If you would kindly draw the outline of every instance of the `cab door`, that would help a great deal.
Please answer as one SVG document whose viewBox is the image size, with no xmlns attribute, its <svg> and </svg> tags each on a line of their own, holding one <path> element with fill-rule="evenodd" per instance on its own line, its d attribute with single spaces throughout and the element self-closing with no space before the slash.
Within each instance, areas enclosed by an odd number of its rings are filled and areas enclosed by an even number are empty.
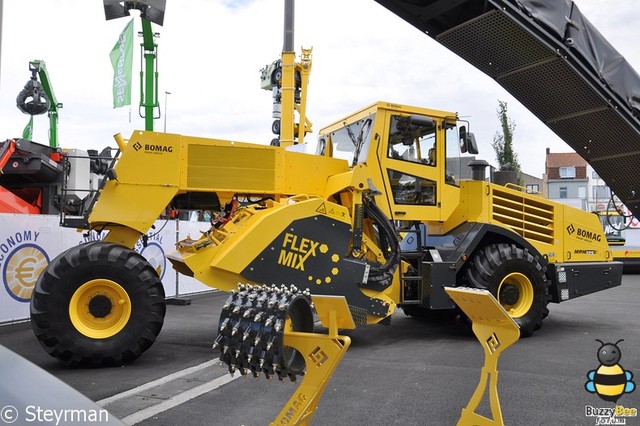
<svg viewBox="0 0 640 426">
<path fill-rule="evenodd" d="M 405 114 L 389 111 L 387 115 L 386 129 L 387 140 L 379 145 L 379 155 L 382 165 L 383 178 L 393 220 L 406 221 L 414 221 L 441 220 L 442 188 L 444 181 L 445 157 L 441 147 L 444 147 L 444 132 L 436 120 L 427 116 L 415 114 Z"/>
</svg>

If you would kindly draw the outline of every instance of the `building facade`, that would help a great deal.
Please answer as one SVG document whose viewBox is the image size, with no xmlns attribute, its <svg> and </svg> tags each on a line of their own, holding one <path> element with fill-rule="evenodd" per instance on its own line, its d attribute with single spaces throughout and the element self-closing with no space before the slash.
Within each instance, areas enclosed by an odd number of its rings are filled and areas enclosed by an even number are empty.
<svg viewBox="0 0 640 426">
<path fill-rule="evenodd" d="M 587 162 L 575 152 L 567 153 L 551 153 L 549 148 L 546 149 L 545 171 L 545 175 L 547 191 L 546 195 L 548 199 L 563 203 L 586 211 L 590 211 L 589 178 L 587 172 Z"/>
</svg>

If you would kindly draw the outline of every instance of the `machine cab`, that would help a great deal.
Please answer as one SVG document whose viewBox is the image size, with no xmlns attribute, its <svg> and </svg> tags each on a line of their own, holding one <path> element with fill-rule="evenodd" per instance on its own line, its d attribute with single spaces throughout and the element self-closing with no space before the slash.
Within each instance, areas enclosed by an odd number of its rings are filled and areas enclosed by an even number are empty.
<svg viewBox="0 0 640 426">
<path fill-rule="evenodd" d="M 352 167 L 365 163 L 376 187 L 384 195 L 376 197 L 379 205 L 391 219 L 401 221 L 444 221 L 458 204 L 461 173 L 461 152 L 477 153 L 473 139 L 458 125 L 457 116 L 453 113 L 422 108 L 379 102 L 321 130 L 317 151 L 318 155 L 326 155 L 346 159 Z"/>
</svg>

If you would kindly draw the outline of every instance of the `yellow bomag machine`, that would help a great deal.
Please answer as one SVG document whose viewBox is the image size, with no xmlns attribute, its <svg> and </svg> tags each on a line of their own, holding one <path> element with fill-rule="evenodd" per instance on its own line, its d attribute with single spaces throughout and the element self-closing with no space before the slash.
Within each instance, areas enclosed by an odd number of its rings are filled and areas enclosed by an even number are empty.
<svg viewBox="0 0 640 426">
<path fill-rule="evenodd" d="M 173 198 L 184 192 L 207 192 L 229 207 L 226 217 L 203 231 L 199 238 L 181 241 L 170 259 L 180 273 L 194 277 L 209 286 L 227 291 L 238 290 L 238 283 L 278 287 L 277 296 L 250 294 L 240 303 L 245 320 L 239 334 L 250 332 L 270 318 L 270 325 L 293 316 L 305 331 L 313 324 L 308 303 L 300 302 L 304 289 L 312 294 L 344 296 L 357 326 L 387 322 L 397 306 L 416 318 L 432 311 L 456 309 L 443 287 L 463 286 L 490 290 L 520 326 L 522 335 L 529 335 L 542 326 L 549 302 L 558 303 L 621 284 L 621 263 L 610 261 L 611 253 L 597 216 L 511 188 L 478 180 L 460 181 L 460 151 L 476 152 L 474 139 L 453 113 L 379 101 L 321 130 L 317 155 L 300 153 L 283 146 L 268 146 L 136 130 L 127 142 L 119 138 L 121 152 L 87 216 L 88 227 L 104 234 L 103 240 L 73 247 L 52 261 L 37 283 L 32 302 L 32 323 L 39 340 L 49 353 L 67 363 L 98 365 L 129 362 L 150 346 L 163 325 L 164 297 L 161 282 L 150 264 L 132 249 Z M 248 344 L 235 350 L 250 351 Z"/>
<path fill-rule="evenodd" d="M 320 130 L 316 154 L 300 152 L 301 142 L 311 126 L 305 115 L 306 89 L 311 63 L 311 50 L 304 50 L 301 62 L 294 62 L 292 0 L 285 1 L 285 41 L 281 59 L 262 71 L 262 87 L 273 91 L 276 138 L 271 146 L 137 130 L 127 140 L 116 134 L 118 150 L 96 193 L 86 198 L 84 216 L 71 217 L 62 211 L 61 224 L 100 232 L 100 240 L 73 247 L 52 260 L 37 282 L 31 302 L 31 320 L 35 335 L 48 353 L 70 365 L 119 365 L 135 359 L 151 346 L 162 327 L 165 313 L 164 288 L 154 268 L 132 248 L 145 236 L 165 207 L 184 196 L 226 207 L 199 237 L 180 241 L 169 257 L 175 269 L 212 287 L 232 293 L 221 315 L 216 343 L 229 370 L 294 378 L 304 371 L 306 361 L 284 341 L 292 333 L 312 334 L 315 310 L 337 340 L 337 329 L 388 322 L 398 306 L 411 317 L 427 317 L 434 312 L 462 313 L 444 289 L 459 287 L 488 290 L 519 326 L 520 335 L 528 336 L 541 327 L 550 302 L 559 303 L 621 284 L 622 263 L 614 261 L 597 216 L 526 193 L 521 187 L 496 185 L 485 181 L 482 164 L 475 163 L 474 179 L 462 180 L 464 154 L 478 154 L 475 139 L 456 113 L 379 101 Z M 312 349 L 308 358 L 322 366 L 326 352 Z"/>
<path fill-rule="evenodd" d="M 620 285 L 623 265 L 614 259 L 597 216 L 529 193 L 514 185 L 502 186 L 486 182 L 481 162 L 476 162 L 472 179 L 461 179 L 465 154 L 478 154 L 474 137 L 456 113 L 386 102 L 374 103 L 320 130 L 316 154 L 301 153 L 300 143 L 311 126 L 305 115 L 305 92 L 310 66 L 310 51 L 296 64 L 293 50 L 292 15 L 285 15 L 285 42 L 281 60 L 263 71 L 263 87 L 274 91 L 274 133 L 279 135 L 270 146 L 136 130 L 127 141 L 117 134 L 118 151 L 97 192 L 87 199 L 83 217 L 62 217 L 61 224 L 100 232 L 101 240 L 71 248 L 52 260 L 37 282 L 31 302 L 31 324 L 38 339 L 48 353 L 70 365 L 118 365 L 135 359 L 151 346 L 162 327 L 165 311 L 164 290 L 155 270 L 133 247 L 145 236 L 166 206 L 184 196 L 226 207 L 198 237 L 182 240 L 168 257 L 178 271 L 231 294 L 222 310 L 215 345 L 230 371 L 295 379 L 306 370 L 311 390 L 297 391 L 278 417 L 281 424 L 309 420 L 321 392 L 350 342 L 337 330 L 388 322 L 397 307 L 414 318 L 441 312 L 464 314 L 448 295 L 460 290 L 492 295 L 517 326 L 519 335 L 529 336 L 542 326 L 550 302 L 559 303 Z M 634 213 L 640 212 L 639 189 L 631 168 L 639 152 L 622 143 L 640 135 L 636 98 L 612 92 L 616 78 L 633 86 L 634 76 L 628 68 L 604 77 L 587 53 L 611 48 L 603 42 L 588 48 L 596 32 L 569 1 L 558 8 L 555 1 L 469 0 L 463 2 L 376 0 L 384 6 L 496 79 L 591 163 Z M 314 312 L 330 333 L 314 334 Z M 559 71 L 567 84 L 557 87 Z M 482 320 L 482 311 L 469 316 Z"/>
<path fill-rule="evenodd" d="M 83 217 L 62 216 L 62 224 L 100 232 L 100 240 L 73 247 L 52 260 L 35 285 L 31 302 L 31 323 L 38 340 L 48 353 L 69 365 L 119 365 L 137 358 L 152 345 L 163 325 L 166 304 L 162 284 L 152 265 L 132 249 L 147 233 L 168 204 L 185 195 L 226 207 L 197 238 L 184 239 L 168 257 L 177 271 L 231 294 L 221 313 L 215 345 L 230 371 L 295 379 L 307 369 L 314 391 L 296 394 L 282 412 L 281 423 L 308 416 L 350 341 L 337 330 L 388 322 L 398 306 L 411 317 L 428 317 L 434 311 L 462 314 L 446 291 L 459 287 L 490 292 L 519 327 L 519 334 L 527 337 L 542 326 L 550 302 L 559 303 L 621 284 L 622 263 L 614 261 L 597 216 L 533 195 L 516 186 L 502 186 L 486 182 L 481 164 L 477 164 L 473 179 L 461 180 L 464 154 L 478 154 L 475 139 L 457 113 L 385 102 L 374 103 L 320 130 L 316 154 L 301 153 L 299 142 L 310 129 L 304 105 L 310 60 L 309 50 L 297 64 L 287 28 L 281 61 L 263 72 L 273 93 L 278 137 L 271 146 L 137 130 L 126 140 L 117 134 L 118 151 L 96 193 L 87 199 Z M 314 311 L 330 333 L 314 338 Z"/>
</svg>

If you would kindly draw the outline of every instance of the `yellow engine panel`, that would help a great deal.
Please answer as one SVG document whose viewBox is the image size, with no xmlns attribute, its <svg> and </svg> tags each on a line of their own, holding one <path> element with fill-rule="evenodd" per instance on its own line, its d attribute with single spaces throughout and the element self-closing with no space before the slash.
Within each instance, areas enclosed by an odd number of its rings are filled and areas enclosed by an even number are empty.
<svg viewBox="0 0 640 426">
<path fill-rule="evenodd" d="M 114 176 L 101 191 L 89 217 L 89 222 L 92 227 L 114 231 L 106 240 L 132 246 L 142 234 L 146 232 L 175 195 L 189 191 L 216 193 L 222 203 L 229 201 L 234 195 L 240 193 L 265 195 L 277 199 L 294 194 L 323 194 L 327 187 L 327 177 L 347 172 L 349 168 L 347 162 L 343 160 L 289 151 L 284 148 L 238 142 L 142 131 L 135 131 L 126 143 L 114 170 Z"/>
<path fill-rule="evenodd" d="M 495 224 L 509 229 L 527 240 L 544 256 L 551 262 L 610 261 L 612 256 L 597 215 L 580 210 L 527 193 L 521 190 L 480 181 L 462 181 L 461 186 L 461 201 L 457 208 L 446 222 L 430 224 L 432 232 L 444 234 L 464 222 L 478 222 Z"/>
</svg>

